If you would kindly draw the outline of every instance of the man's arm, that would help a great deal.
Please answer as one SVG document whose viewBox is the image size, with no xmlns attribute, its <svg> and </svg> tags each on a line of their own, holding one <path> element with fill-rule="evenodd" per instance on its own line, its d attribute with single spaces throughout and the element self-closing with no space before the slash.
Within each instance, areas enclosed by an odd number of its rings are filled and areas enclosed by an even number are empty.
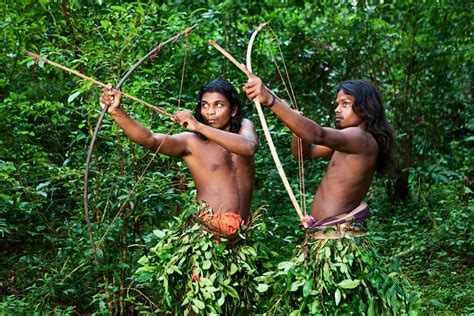
<svg viewBox="0 0 474 316">
<path fill-rule="evenodd" d="M 320 145 L 316 145 L 307 143 L 308 142 L 301 141 L 301 147 L 298 146 L 298 141 L 299 143 L 300 138 L 294 134 L 293 134 L 291 146 L 291 150 L 293 155 L 297 160 L 301 154 L 304 160 L 309 160 L 320 157 L 324 157 L 329 156 L 333 154 L 334 150 L 328 147 Z"/>
<path fill-rule="evenodd" d="M 297 136 L 293 133 L 291 145 L 291 150 L 293 155 L 297 160 L 301 155 L 303 160 L 310 160 L 315 158 L 329 156 L 333 154 L 334 150 L 325 146 L 311 144 L 303 141 Z M 295 110 L 299 115 L 304 116 L 303 112 L 299 111 L 300 110 Z"/>
<path fill-rule="evenodd" d="M 257 99 L 262 105 L 267 106 L 271 105 L 271 109 L 286 126 L 306 143 L 326 146 L 334 150 L 346 153 L 354 154 L 359 153 L 366 148 L 363 147 L 366 140 L 360 128 L 347 128 L 343 130 L 322 127 L 315 122 L 301 115 L 293 110 L 286 104 L 277 98 L 273 103 L 273 98 L 269 91 L 257 76 L 250 74 L 248 83 L 244 86 L 244 90 L 251 100 Z"/>
<path fill-rule="evenodd" d="M 243 118 L 241 127 L 238 134 L 218 129 L 204 124 L 197 121 L 189 111 L 179 111 L 174 114 L 175 121 L 183 127 L 201 134 L 208 138 L 210 140 L 220 145 L 229 151 L 243 156 L 250 157 L 254 155 L 258 146 L 258 141 L 255 128 L 251 121 Z"/>
<path fill-rule="evenodd" d="M 110 88 L 105 90 L 100 99 L 101 106 L 109 105 L 108 112 L 119 126 L 121 127 L 127 137 L 131 140 L 147 148 L 155 151 L 159 149 L 159 152 L 166 155 L 174 157 L 183 157 L 188 151 L 187 139 L 185 135 L 170 135 L 153 133 L 142 125 L 130 117 L 120 106 L 121 94 L 110 86 Z"/>
</svg>

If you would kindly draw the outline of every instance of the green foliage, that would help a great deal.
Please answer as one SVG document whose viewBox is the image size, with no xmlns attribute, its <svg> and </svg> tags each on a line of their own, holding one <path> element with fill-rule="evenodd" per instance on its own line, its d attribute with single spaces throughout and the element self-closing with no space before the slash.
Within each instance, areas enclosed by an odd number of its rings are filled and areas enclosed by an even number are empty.
<svg viewBox="0 0 474 316">
<path fill-rule="evenodd" d="M 473 258 L 471 233 L 472 221 L 470 217 L 473 209 L 470 188 L 466 186 L 465 180 L 453 177 L 447 185 L 442 177 L 433 177 L 427 172 L 421 170 L 417 171 L 413 170 L 411 182 L 414 197 L 409 203 L 395 204 L 378 194 L 374 198 L 379 201 L 380 209 L 374 209 L 374 219 L 371 228 L 378 231 L 378 238 L 379 248 L 384 256 L 394 256 L 400 260 L 406 273 L 410 278 L 416 289 L 421 292 L 422 303 L 421 310 L 425 313 L 471 313 L 472 287 L 470 280 L 474 277 L 470 268 Z M 389 212 L 393 215 L 389 218 L 382 215 Z M 421 175 L 427 175 L 429 179 L 424 179 Z M 433 182 L 433 178 L 439 183 Z"/>
<path fill-rule="evenodd" d="M 252 56 L 254 70 L 280 96 L 289 99 L 272 62 L 272 53 L 282 72 L 290 74 L 300 110 L 323 125 L 332 126 L 331 110 L 338 81 L 352 78 L 373 80 L 382 90 L 389 119 L 397 131 L 398 153 L 396 166 L 388 177 L 376 180 L 368 196 L 373 212 L 371 230 L 376 232 L 378 250 L 386 257 L 399 257 L 405 273 L 421 296 L 422 313 L 472 313 L 472 189 L 472 133 L 474 129 L 472 98 L 472 23 L 470 3 L 463 1 L 345 1 L 324 0 L 316 2 L 162 1 L 137 2 L 123 1 L 5 1 L 0 6 L 2 42 L 0 56 L 0 251 L 0 313 L 71 313 L 100 314 L 131 313 L 153 306 L 142 294 L 132 277 L 141 257 L 153 239 L 148 232 L 165 229 L 195 196 L 194 185 L 182 161 L 160 156 L 154 158 L 141 182 L 129 193 L 154 154 L 130 143 L 107 115 L 93 153 L 89 198 L 94 241 L 101 240 L 98 265 L 94 265 L 82 205 L 85 154 L 99 110 L 97 87 L 60 70 L 23 56 L 23 50 L 31 51 L 104 82 L 116 83 L 130 66 L 160 42 L 197 23 L 193 34 L 163 48 L 155 60 L 145 62 L 127 81 L 122 90 L 172 112 L 177 109 L 185 53 L 187 60 L 180 106 L 192 110 L 201 84 L 218 77 L 227 78 L 240 89 L 247 78 L 207 43 L 213 38 L 242 63 L 251 30 L 267 20 L 279 38 L 288 71 L 283 68 L 276 41 L 267 29 L 258 36 Z M 256 159 L 254 206 L 269 206 L 264 222 L 268 236 L 251 246 L 260 253 L 261 242 L 270 247 L 273 265 L 288 261 L 302 233 L 262 136 Z M 292 188 L 298 189 L 297 164 L 289 152 L 290 133 L 272 114 L 266 117 Z M 310 310 L 310 297 L 321 297 L 315 289 L 325 285 L 310 282 L 313 271 L 308 269 L 293 275 L 299 278 L 294 291 L 283 287 L 293 300 L 287 310 L 297 310 L 295 301 L 309 302 L 297 308 Z M 180 132 L 172 123 L 125 99 L 124 105 L 130 115 L 157 133 Z M 332 292 L 327 308 L 353 310 L 352 293 L 364 287 L 342 288 L 342 278 L 327 285 Z M 327 161 L 305 163 L 307 200 L 309 204 L 326 167 Z M 250 306 L 252 311 L 268 310 L 272 288 L 282 285 L 252 278 L 252 293 L 259 293 L 260 304 Z M 246 113 L 263 135 L 252 107 L 247 107 Z M 219 308 L 218 297 L 204 309 Z M 196 247 L 210 247 L 211 239 L 204 241 Z M 204 303 L 204 292 L 193 292 Z M 351 280 L 362 280 L 361 276 L 351 276 Z M 342 272 L 329 269 L 339 277 Z M 146 291 L 146 297 L 157 295 Z M 242 304 L 243 298 L 231 304 Z"/>
<path fill-rule="evenodd" d="M 283 261 L 278 264 L 278 269 L 265 274 L 262 279 L 272 284 L 269 314 L 303 315 L 308 314 L 326 314 L 331 315 L 352 313 L 357 314 L 377 315 L 384 314 L 408 314 L 410 310 L 415 310 L 417 297 L 406 280 L 397 269 L 392 268 L 387 272 L 369 239 L 365 237 L 353 239 L 348 237 L 338 240 L 312 240 L 308 236 L 305 241 L 294 256 L 288 261 Z"/>
</svg>

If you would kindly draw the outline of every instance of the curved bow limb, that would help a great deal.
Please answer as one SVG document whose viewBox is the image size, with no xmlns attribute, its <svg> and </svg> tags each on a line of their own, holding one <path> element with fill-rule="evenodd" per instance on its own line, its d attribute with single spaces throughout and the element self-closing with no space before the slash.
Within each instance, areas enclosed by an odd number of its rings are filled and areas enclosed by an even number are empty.
<svg viewBox="0 0 474 316">
<path fill-rule="evenodd" d="M 258 100 L 253 100 L 264 132 L 265 137 L 269 146 L 271 154 L 281 179 L 287 192 L 294 207 L 301 223 L 305 229 L 308 227 L 296 198 L 291 187 L 289 183 L 275 147 L 268 127 L 265 118 L 262 108 Z M 252 72 L 251 59 L 251 53 L 254 41 L 259 31 L 260 31 L 269 23 L 265 22 L 265 23 L 260 24 L 258 28 L 254 31 L 251 37 L 247 48 L 246 61 L 246 66 L 249 72 Z"/>
<path fill-rule="evenodd" d="M 95 142 L 101 124 L 104 116 L 108 109 L 108 106 L 105 106 L 100 113 L 95 127 L 89 147 L 86 160 L 86 164 L 84 174 L 84 192 L 83 196 L 84 202 L 84 209 L 89 237 L 91 246 L 93 250 L 94 258 L 95 263 L 98 264 L 97 251 L 97 247 L 92 236 L 92 231 L 90 223 L 89 209 L 88 204 L 88 187 L 90 167 L 90 163 Z M 122 77 L 115 88 L 116 90 L 120 90 L 122 86 L 128 78 L 139 65 L 149 58 L 154 57 L 160 52 L 161 48 L 168 44 L 176 41 L 183 36 L 188 34 L 192 32 L 196 25 L 194 25 L 163 42 L 158 45 L 148 53 L 132 66 L 130 70 Z"/>
</svg>

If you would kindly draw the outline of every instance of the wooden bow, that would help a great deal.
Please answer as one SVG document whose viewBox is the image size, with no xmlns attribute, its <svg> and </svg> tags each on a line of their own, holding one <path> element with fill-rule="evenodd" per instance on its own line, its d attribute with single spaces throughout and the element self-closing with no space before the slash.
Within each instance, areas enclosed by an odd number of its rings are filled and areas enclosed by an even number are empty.
<svg viewBox="0 0 474 316">
<path fill-rule="evenodd" d="M 272 156 L 279 174 L 286 190 L 294 207 L 296 211 L 300 221 L 304 228 L 307 228 L 307 224 L 305 220 L 300 207 L 289 183 L 275 147 L 269 130 L 267 125 L 263 111 L 261 105 L 258 100 L 254 99 L 253 101 L 257 110 L 258 115 Z M 251 53 L 254 41 L 257 35 L 268 23 L 266 22 L 259 25 L 258 27 L 253 33 L 251 37 L 247 48 L 246 61 L 246 66 L 248 71 L 252 73 L 251 58 Z"/>
<path fill-rule="evenodd" d="M 97 251 L 97 247 L 92 236 L 92 232 L 90 222 L 88 203 L 88 180 L 90 169 L 90 163 L 94 146 L 95 140 L 104 116 L 108 109 L 108 106 L 105 106 L 102 110 L 100 114 L 93 133 L 91 142 L 88 151 L 86 161 L 86 165 L 84 175 L 84 210 L 86 218 L 89 235 L 91 246 L 93 250 L 95 263 L 98 264 Z M 115 88 L 116 90 L 120 90 L 123 85 L 128 78 L 143 62 L 149 58 L 154 59 L 161 50 L 161 48 L 170 43 L 176 42 L 179 38 L 192 32 L 195 26 L 190 27 L 165 41 L 160 43 L 153 49 L 132 66 L 128 72 L 122 77 Z M 167 116 L 172 117 L 172 115 L 165 112 Z"/>
</svg>

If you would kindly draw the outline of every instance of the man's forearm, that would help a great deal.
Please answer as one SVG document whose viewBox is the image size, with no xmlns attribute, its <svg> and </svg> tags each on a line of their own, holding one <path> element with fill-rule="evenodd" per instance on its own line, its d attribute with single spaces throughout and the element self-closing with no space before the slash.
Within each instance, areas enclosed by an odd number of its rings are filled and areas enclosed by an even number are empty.
<svg viewBox="0 0 474 316">
<path fill-rule="evenodd" d="M 322 127 L 313 121 L 303 116 L 291 109 L 288 105 L 277 99 L 271 109 L 278 117 L 291 131 L 305 142 L 311 144 L 318 144 L 322 137 L 323 131 Z"/>
<path fill-rule="evenodd" d="M 202 124 L 200 124 L 196 132 L 200 133 L 206 137 L 210 140 L 220 145 L 229 151 L 240 155 L 249 157 L 254 155 L 256 151 L 258 145 L 256 141 L 252 141 L 243 136 L 239 134 L 229 132 L 221 130 Z"/>
<path fill-rule="evenodd" d="M 110 114 L 115 121 L 122 129 L 127 137 L 131 140 L 145 147 L 149 148 L 153 145 L 153 141 L 152 134 L 149 130 L 136 121 L 131 118 L 122 108 L 119 108 L 110 113 Z"/>
</svg>

